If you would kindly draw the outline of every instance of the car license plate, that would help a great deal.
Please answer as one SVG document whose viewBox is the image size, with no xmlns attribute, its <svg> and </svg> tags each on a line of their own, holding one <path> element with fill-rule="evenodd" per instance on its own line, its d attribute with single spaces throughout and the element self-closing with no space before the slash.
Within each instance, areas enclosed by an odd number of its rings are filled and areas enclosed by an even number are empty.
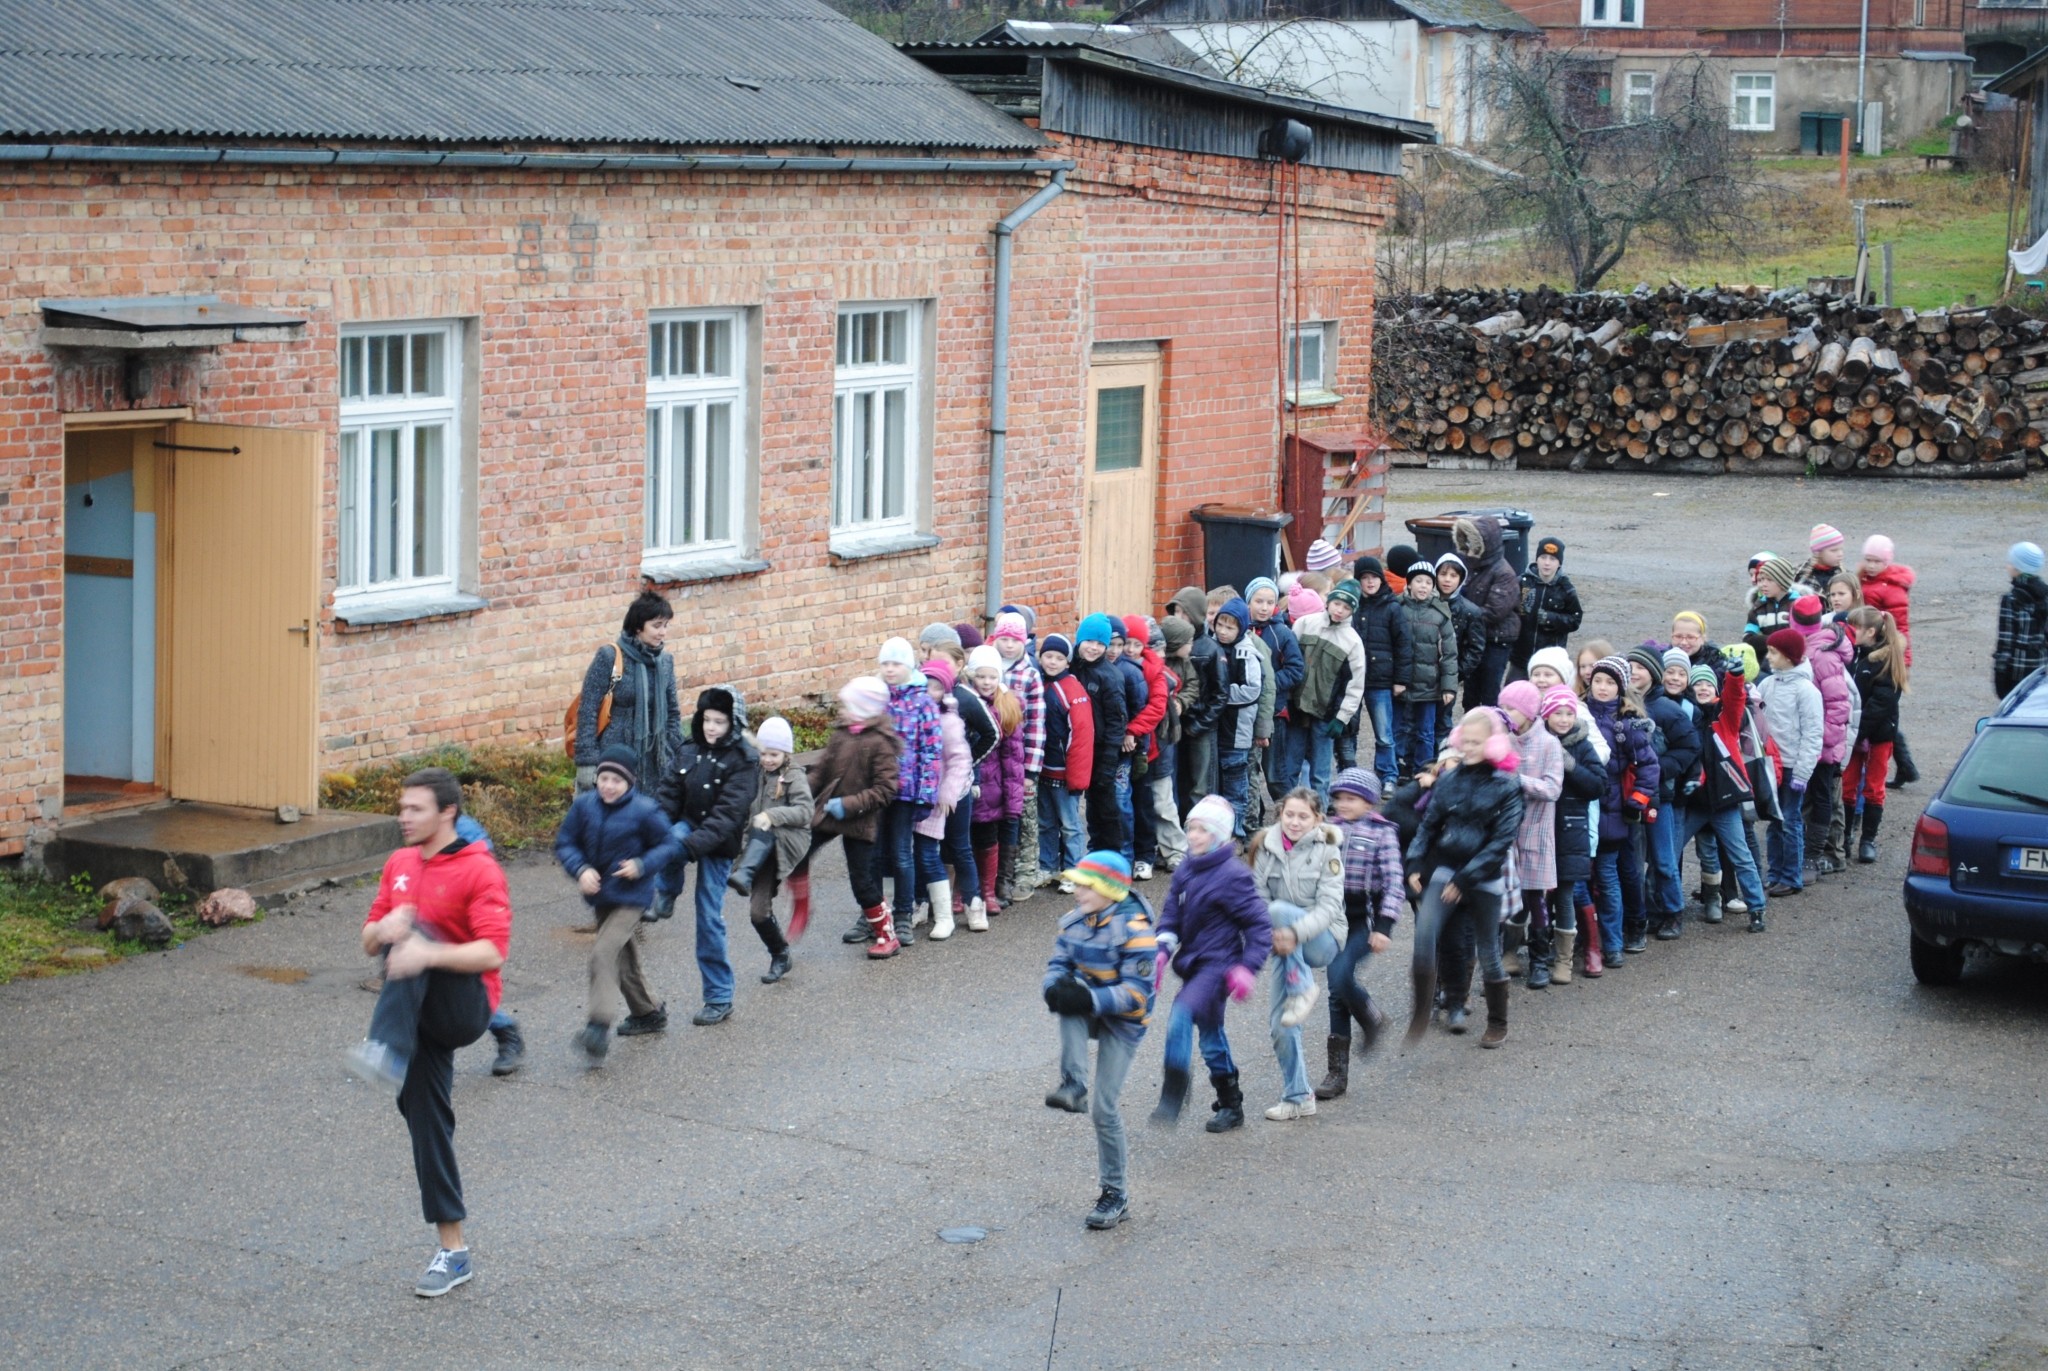
<svg viewBox="0 0 2048 1371">
<path fill-rule="evenodd" d="M 2008 850 L 2007 869 L 2010 874 L 2048 876 L 2048 848 L 2028 847 L 2016 847 Z"/>
</svg>

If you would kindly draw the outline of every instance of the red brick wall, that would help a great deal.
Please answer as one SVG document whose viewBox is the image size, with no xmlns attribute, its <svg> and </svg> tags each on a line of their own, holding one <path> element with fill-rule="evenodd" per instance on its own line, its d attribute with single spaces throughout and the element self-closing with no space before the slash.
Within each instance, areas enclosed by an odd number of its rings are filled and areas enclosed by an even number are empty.
<svg viewBox="0 0 2048 1371">
<path fill-rule="evenodd" d="M 550 735 L 592 649 L 610 638 L 639 579 L 646 311 L 662 307 L 743 306 L 759 311 L 760 553 L 773 570 L 730 581 L 673 587 L 679 677 L 690 686 L 731 678 L 766 702 L 827 690 L 868 659 L 880 637 L 980 609 L 985 524 L 991 225 L 1033 188 L 1028 178 L 503 173 L 12 167 L 0 171 L 0 206 L 12 238 L 0 275 L 0 750 L 0 854 L 55 811 L 61 792 L 61 410 L 191 403 L 202 421 L 336 429 L 338 329 L 349 322 L 459 317 L 473 321 L 479 352 L 477 581 L 488 611 L 403 625 L 353 628 L 322 617 L 321 764 L 331 770 L 445 741 L 534 740 Z M 1196 568 L 1197 544 L 1185 511 L 1205 499 L 1271 499 L 1279 431 L 1272 366 L 1273 218 L 1263 166 L 1073 141 L 1062 150 L 1081 161 L 1064 195 L 1017 235 L 1007 590 L 1058 622 L 1073 615 L 1080 528 L 1080 421 L 1090 346 L 1098 340 L 1159 340 L 1165 353 L 1159 585 L 1169 591 Z M 833 331 L 837 303 L 873 299 L 934 299 L 933 550 L 841 565 L 826 556 Z M 205 293 L 308 318 L 297 341 L 235 344 L 128 384 L 117 363 L 56 368 L 37 340 L 37 298 Z M 1384 178 L 1311 172 L 1304 189 L 1304 286 L 1316 313 L 1343 319 L 1341 409 L 1317 414 L 1316 427 L 1363 423 L 1373 228 L 1389 205 Z M 329 518 L 322 555 L 330 601 L 336 542 Z M 329 508 L 337 457 L 327 443 Z"/>
</svg>

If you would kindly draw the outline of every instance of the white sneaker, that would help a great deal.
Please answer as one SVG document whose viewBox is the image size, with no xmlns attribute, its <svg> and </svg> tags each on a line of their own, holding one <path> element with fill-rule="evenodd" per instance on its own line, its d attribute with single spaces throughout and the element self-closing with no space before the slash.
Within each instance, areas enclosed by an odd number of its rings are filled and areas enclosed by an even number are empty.
<svg viewBox="0 0 2048 1371">
<path fill-rule="evenodd" d="M 1319 989 L 1312 980 L 1305 993 L 1286 997 L 1283 1003 L 1280 1022 L 1283 1027 L 1297 1027 L 1307 1018 L 1319 996 Z"/>
<path fill-rule="evenodd" d="M 1315 1115 L 1317 1111 L 1316 1102 L 1312 1099 L 1302 1102 L 1285 1100 L 1265 1110 L 1265 1117 L 1270 1121 L 1281 1122 L 1294 1120 Z"/>
<path fill-rule="evenodd" d="M 970 931 L 985 932 L 989 930 L 989 925 L 985 901 L 980 897 L 976 897 L 969 902 L 966 912 L 966 926 Z"/>
<path fill-rule="evenodd" d="M 1075 887 L 1072 882 L 1061 880 L 1058 885 L 1059 893 L 1070 895 L 1074 893 Z"/>
<path fill-rule="evenodd" d="M 1151 863 L 1140 861 L 1135 863 L 1133 870 L 1133 878 L 1138 881 L 1148 881 L 1154 877 L 1154 869 Z"/>
<path fill-rule="evenodd" d="M 1749 907 L 1746 902 L 1738 896 L 1724 901 L 1723 907 L 1725 912 L 1731 914 L 1743 914 L 1749 912 Z"/>
<path fill-rule="evenodd" d="M 930 920 L 930 905 L 925 902 L 919 902 L 914 905 L 912 921 L 911 925 L 913 929 L 923 925 Z"/>
</svg>

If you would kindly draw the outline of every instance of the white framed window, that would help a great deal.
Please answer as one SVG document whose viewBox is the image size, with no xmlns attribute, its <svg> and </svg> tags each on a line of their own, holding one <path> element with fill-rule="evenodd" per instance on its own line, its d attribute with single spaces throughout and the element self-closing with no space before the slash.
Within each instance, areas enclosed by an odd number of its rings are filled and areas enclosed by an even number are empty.
<svg viewBox="0 0 2048 1371">
<path fill-rule="evenodd" d="M 1624 74 L 1623 95 L 1623 115 L 1626 122 L 1643 122 L 1654 116 L 1655 73 L 1647 71 L 1631 71 Z"/>
<path fill-rule="evenodd" d="M 1731 127 L 1738 130 L 1757 131 L 1772 131 L 1775 126 L 1775 75 L 1771 73 L 1737 73 L 1732 74 Z"/>
<path fill-rule="evenodd" d="M 1441 108 L 1442 103 L 1443 67 L 1443 37 L 1439 35 L 1430 35 L 1427 41 L 1425 71 L 1425 106 L 1431 109 Z"/>
<path fill-rule="evenodd" d="M 1582 0 L 1582 26 L 1615 27 L 1643 27 L 1643 7 L 1648 0 Z"/>
<path fill-rule="evenodd" d="M 922 395 L 921 307 L 906 302 L 841 306 L 836 324 L 832 532 L 914 531 L 918 512 L 918 483 L 922 479 L 921 440 Z"/>
<path fill-rule="evenodd" d="M 455 593 L 461 545 L 458 521 L 462 505 L 463 436 L 461 432 L 462 360 L 461 324 L 453 321 L 371 324 L 345 329 L 341 338 L 337 588 L 337 603 L 435 597 Z"/>
<path fill-rule="evenodd" d="M 732 552 L 741 545 L 745 519 L 747 406 L 746 317 L 741 311 L 656 313 L 649 318 L 644 547 L 650 555 L 688 556 Z"/>
<path fill-rule="evenodd" d="M 1328 320 L 1302 324 L 1289 330 L 1286 360 L 1287 393 L 1289 401 L 1299 406 L 1310 406 L 1336 403 L 1340 398 L 1333 390 L 1336 374 L 1336 325 Z"/>
</svg>

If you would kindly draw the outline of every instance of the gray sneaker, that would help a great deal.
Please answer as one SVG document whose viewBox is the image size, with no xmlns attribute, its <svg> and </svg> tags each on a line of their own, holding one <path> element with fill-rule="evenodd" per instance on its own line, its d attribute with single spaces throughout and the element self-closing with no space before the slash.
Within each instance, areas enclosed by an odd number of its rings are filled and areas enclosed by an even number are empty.
<svg viewBox="0 0 2048 1371">
<path fill-rule="evenodd" d="M 474 1274 L 468 1248 L 456 1250 L 439 1249 L 415 1287 L 415 1294 L 422 1298 L 438 1298 L 472 1279 Z"/>
<path fill-rule="evenodd" d="M 406 1075 L 407 1063 L 384 1044 L 365 1039 L 347 1052 L 344 1059 L 344 1067 L 353 1075 L 370 1084 L 380 1086 L 395 1094 L 401 1089 Z"/>
</svg>

